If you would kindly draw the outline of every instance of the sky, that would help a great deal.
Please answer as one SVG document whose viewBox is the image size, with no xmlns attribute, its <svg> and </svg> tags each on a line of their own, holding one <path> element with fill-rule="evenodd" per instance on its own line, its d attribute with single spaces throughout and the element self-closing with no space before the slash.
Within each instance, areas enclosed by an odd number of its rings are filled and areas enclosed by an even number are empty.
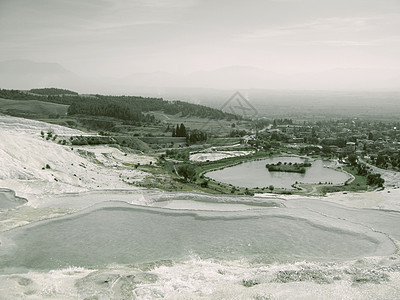
<svg viewBox="0 0 400 300">
<path fill-rule="evenodd" d="M 140 72 L 157 72 L 186 73 L 202 70 L 210 70 L 231 66 L 250 66 L 284 74 L 320 71 L 339 68 L 400 69 L 400 0 L 252 0 L 246 1 L 206 0 L 11 0 L 0 0 L 0 60 L 25 59 L 41 62 L 55 62 L 74 72 L 90 76 L 105 76 L 118 77 Z"/>
</svg>

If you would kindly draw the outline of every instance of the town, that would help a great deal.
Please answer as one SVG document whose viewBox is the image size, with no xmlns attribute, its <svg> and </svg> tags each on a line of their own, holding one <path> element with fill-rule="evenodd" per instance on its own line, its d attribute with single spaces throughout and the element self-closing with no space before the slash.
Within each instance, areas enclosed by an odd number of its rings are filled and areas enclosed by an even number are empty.
<svg viewBox="0 0 400 300">
<path fill-rule="evenodd" d="M 268 150 L 278 143 L 284 144 L 286 147 L 298 150 L 301 154 L 308 155 L 320 154 L 329 157 L 336 157 L 343 161 L 350 154 L 355 154 L 367 162 L 380 168 L 400 171 L 400 137 L 399 122 L 389 122 L 385 123 L 381 122 L 367 121 L 354 119 L 311 122 L 300 124 L 292 119 L 280 119 L 274 121 L 265 129 L 256 132 L 254 136 L 248 142 L 256 147 Z"/>
</svg>

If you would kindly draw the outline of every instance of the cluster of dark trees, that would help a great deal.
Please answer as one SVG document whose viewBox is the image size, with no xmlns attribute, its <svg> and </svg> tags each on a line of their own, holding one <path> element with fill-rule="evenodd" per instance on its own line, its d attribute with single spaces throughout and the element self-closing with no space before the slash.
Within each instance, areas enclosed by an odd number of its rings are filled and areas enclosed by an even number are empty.
<svg viewBox="0 0 400 300">
<path fill-rule="evenodd" d="M 324 146 L 336 146 L 340 148 L 344 148 L 345 147 L 348 140 L 344 138 L 338 138 L 332 139 L 334 138 L 327 138 L 329 139 L 324 139 L 321 141 L 321 145 Z"/>
<path fill-rule="evenodd" d="M 65 89 L 53 88 L 41 88 L 39 89 L 32 89 L 28 91 L 31 93 L 48 96 L 53 95 L 59 96 L 62 95 L 78 95 L 78 93 L 70 90 Z"/>
<path fill-rule="evenodd" d="M 396 153 L 386 153 L 382 152 L 384 153 L 380 153 L 376 156 L 372 156 L 371 154 L 372 161 L 371 162 L 375 165 L 380 168 L 386 169 L 391 166 L 393 168 L 400 168 L 400 154 Z"/>
<path fill-rule="evenodd" d="M 362 163 L 357 162 L 357 157 L 355 154 L 351 154 L 348 156 L 349 164 L 356 168 L 357 172 L 358 175 L 362 176 L 366 176 L 367 180 L 367 185 L 377 186 L 379 187 L 383 187 L 384 181 L 380 174 L 376 174 L 371 172 L 371 168 L 370 168 L 366 165 Z"/>
<path fill-rule="evenodd" d="M 70 137 L 70 141 L 72 145 L 91 145 L 110 144 L 117 144 L 117 142 L 114 138 L 110 137 L 96 136 L 76 136 L 74 137 Z"/>
<path fill-rule="evenodd" d="M 186 129 L 186 128 L 182 122 L 180 125 L 176 125 L 176 130 L 174 127 L 172 130 L 172 137 L 186 137 L 187 134 Z"/>
<path fill-rule="evenodd" d="M 2 98 L 14 100 L 39 100 L 44 98 L 43 96 L 35 95 L 31 95 L 27 93 L 22 92 L 17 90 L 14 90 L 0 89 L 0 98 Z"/>
<path fill-rule="evenodd" d="M 144 112 L 142 113 L 153 111 L 162 111 L 167 114 L 174 115 L 179 113 L 183 116 L 196 116 L 204 118 L 236 120 L 241 119 L 241 117 L 230 113 L 225 113 L 220 110 L 200 105 L 179 101 L 167 101 L 160 98 L 149 98 L 133 96 L 113 96 L 95 95 L 95 99 L 106 102 L 129 106 L 133 108 L 137 111 Z"/>
<path fill-rule="evenodd" d="M 190 164 L 186 164 L 184 165 L 180 165 L 177 170 L 178 174 L 179 175 L 183 177 L 185 181 L 187 181 L 192 182 L 196 180 L 196 171 L 194 166 Z"/>
<path fill-rule="evenodd" d="M 281 142 L 270 140 L 253 139 L 248 141 L 248 144 L 253 147 L 257 148 L 261 147 L 266 151 L 273 149 L 271 148 L 279 147 Z"/>
<path fill-rule="evenodd" d="M 359 165 L 357 164 L 357 160 L 358 158 L 356 154 L 352 153 L 348 155 L 348 158 L 347 158 L 350 164 L 350 165 L 355 166 Z"/>
<path fill-rule="evenodd" d="M 249 134 L 246 130 L 242 130 L 235 129 L 231 130 L 229 136 L 232 137 L 242 137 Z"/>
<path fill-rule="evenodd" d="M 364 164 L 360 164 L 356 163 L 355 166 L 357 170 L 357 174 L 361 176 L 367 176 L 370 172 L 369 168 L 365 165 Z"/>
<path fill-rule="evenodd" d="M 379 187 L 383 187 L 384 181 L 380 174 L 368 174 L 367 177 L 367 184 L 370 185 L 374 185 Z"/>
<path fill-rule="evenodd" d="M 139 123 L 143 122 L 148 123 L 154 123 L 156 120 L 154 116 L 149 114 L 144 114 L 140 111 L 136 110 L 131 106 L 126 104 L 120 103 L 111 103 L 107 101 L 100 101 L 93 99 L 86 99 L 85 101 L 79 102 L 75 102 L 70 105 L 68 109 L 68 115 L 81 115 L 104 116 L 111 117 L 123 120 L 128 120 L 135 123 Z"/>
<path fill-rule="evenodd" d="M 44 95 L 34 94 L 27 92 L 23 92 L 18 90 L 14 90 L 0 89 L 0 98 L 15 100 L 35 100 L 54 103 L 62 104 L 67 105 L 71 105 L 72 103 L 82 101 L 88 98 L 87 96 L 71 95 L 64 95 L 66 94 L 58 95 Z"/>
<path fill-rule="evenodd" d="M 294 163 L 293 165 L 290 161 L 289 163 L 285 162 L 282 165 L 282 162 L 278 162 L 277 164 L 266 164 L 266 168 L 270 171 L 290 172 L 297 173 L 305 173 L 306 171 L 306 167 L 311 167 L 311 163 L 307 162 L 303 163 Z"/>
<path fill-rule="evenodd" d="M 186 137 L 186 140 L 187 144 L 193 144 L 199 142 L 208 140 L 207 139 L 207 133 L 203 131 L 197 129 L 191 130 L 187 130 L 183 123 L 180 124 L 175 126 L 177 127 L 172 129 L 172 137 Z"/>
<path fill-rule="evenodd" d="M 194 130 L 189 131 L 186 136 L 187 142 L 189 144 L 194 144 L 198 142 L 205 141 L 207 140 L 207 136 L 206 132 L 204 132 L 196 129 Z"/>
<path fill-rule="evenodd" d="M 305 155 L 314 154 L 318 154 L 322 151 L 321 150 L 319 147 L 313 145 L 309 145 L 299 148 L 300 154 Z M 329 148 L 328 149 L 329 151 Z"/>
<path fill-rule="evenodd" d="M 286 118 L 284 119 L 274 119 L 272 124 L 273 124 L 274 128 L 275 127 L 279 125 L 293 125 L 294 123 L 292 119 L 288 119 Z"/>
</svg>

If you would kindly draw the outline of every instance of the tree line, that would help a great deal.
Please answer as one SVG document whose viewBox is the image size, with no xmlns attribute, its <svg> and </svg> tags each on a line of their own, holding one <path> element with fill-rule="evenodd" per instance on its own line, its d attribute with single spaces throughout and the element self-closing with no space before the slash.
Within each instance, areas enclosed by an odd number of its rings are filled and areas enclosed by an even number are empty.
<svg viewBox="0 0 400 300">
<path fill-rule="evenodd" d="M 78 94 L 79 93 L 69 90 L 65 89 L 53 88 L 39 88 L 35 89 L 30 89 L 29 92 L 32 93 L 36 94 L 49 96 L 54 95 L 58 96 L 63 95 L 73 95 L 77 96 Z"/>
<path fill-rule="evenodd" d="M 118 103 L 112 103 L 105 101 L 99 101 L 92 99 L 88 99 L 83 102 L 75 102 L 70 105 L 68 109 L 68 115 L 83 115 L 102 116 L 106 116 L 120 119 L 138 123 L 142 122 L 153 123 L 157 120 L 153 115 L 148 114 L 144 114 L 139 110 L 132 109 L 134 108 L 126 104 Z"/>
</svg>

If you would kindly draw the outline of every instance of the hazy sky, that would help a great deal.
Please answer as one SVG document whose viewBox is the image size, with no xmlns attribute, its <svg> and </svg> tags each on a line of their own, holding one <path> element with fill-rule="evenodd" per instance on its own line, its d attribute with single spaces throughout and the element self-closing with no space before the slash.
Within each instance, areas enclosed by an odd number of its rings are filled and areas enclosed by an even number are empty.
<svg viewBox="0 0 400 300">
<path fill-rule="evenodd" d="M 247 1 L 201 0 L 8 0 L 0 0 L 0 60 L 27 59 L 42 62 L 56 62 L 75 72 L 88 75 L 121 76 L 136 72 L 164 71 L 185 73 L 200 70 L 207 70 L 234 65 L 254 66 L 281 73 L 309 72 L 334 68 L 389 68 L 400 69 L 400 0 L 253 0 Z"/>
</svg>

